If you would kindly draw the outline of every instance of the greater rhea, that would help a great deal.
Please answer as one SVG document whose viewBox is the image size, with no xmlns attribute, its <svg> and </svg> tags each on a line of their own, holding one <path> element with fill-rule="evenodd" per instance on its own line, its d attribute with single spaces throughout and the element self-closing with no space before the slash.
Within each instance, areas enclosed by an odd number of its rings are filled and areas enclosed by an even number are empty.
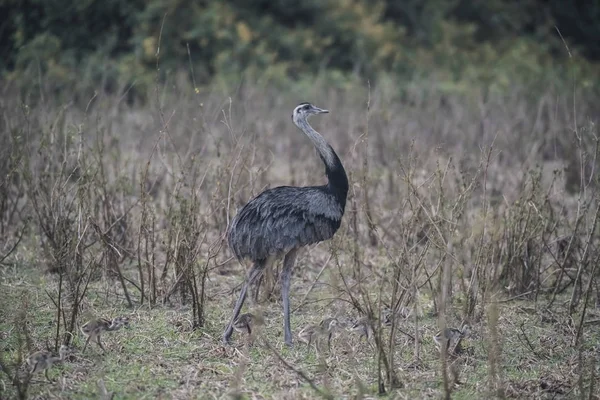
<svg viewBox="0 0 600 400">
<path fill-rule="evenodd" d="M 27 357 L 26 362 L 30 368 L 29 373 L 32 374 L 43 371 L 47 380 L 51 383 L 51 381 L 48 375 L 48 369 L 57 362 L 63 362 L 67 355 L 71 353 L 71 348 L 66 345 L 61 345 L 59 351 L 59 356 L 54 356 L 52 352 L 46 350 L 38 351 L 33 353 Z"/>
<path fill-rule="evenodd" d="M 328 181 L 326 185 L 302 187 L 284 186 L 269 189 L 261 193 L 242 207 L 232 221 L 228 233 L 228 243 L 238 260 L 248 259 L 252 261 L 252 266 L 248 272 L 232 314 L 230 321 L 223 334 L 224 343 L 229 343 L 234 329 L 233 325 L 243 306 L 249 286 L 255 284 L 270 265 L 277 259 L 283 257 L 282 282 L 282 297 L 284 316 L 284 339 L 286 345 L 292 346 L 292 334 L 290 324 L 290 309 L 289 296 L 291 276 L 298 249 L 305 246 L 330 239 L 339 228 L 344 213 L 348 190 L 348 179 L 344 168 L 337 154 L 328 143 L 307 121 L 310 116 L 330 112 L 308 103 L 301 103 L 293 110 L 292 117 L 293 123 L 311 140 L 324 164 Z"/>
</svg>

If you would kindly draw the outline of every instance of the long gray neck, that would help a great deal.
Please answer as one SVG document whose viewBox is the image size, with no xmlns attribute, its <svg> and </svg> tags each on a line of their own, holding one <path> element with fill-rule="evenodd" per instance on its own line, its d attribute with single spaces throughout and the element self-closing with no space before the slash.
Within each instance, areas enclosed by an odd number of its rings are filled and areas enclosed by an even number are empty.
<svg viewBox="0 0 600 400">
<path fill-rule="evenodd" d="M 335 170 L 338 166 L 336 162 L 337 157 L 331 146 L 327 142 L 317 131 L 315 131 L 305 118 L 297 118 L 299 119 L 294 119 L 294 123 L 306 134 L 313 143 L 320 155 L 325 165 L 328 170 Z"/>
<path fill-rule="evenodd" d="M 296 120 L 294 118 L 294 123 L 306 134 L 313 143 L 325 165 L 325 172 L 328 179 L 328 183 L 327 188 L 331 191 L 338 201 L 342 209 L 342 214 L 344 211 L 349 187 L 346 173 L 341 161 L 333 149 L 322 136 L 309 125 L 305 117 L 301 117 Z"/>
</svg>

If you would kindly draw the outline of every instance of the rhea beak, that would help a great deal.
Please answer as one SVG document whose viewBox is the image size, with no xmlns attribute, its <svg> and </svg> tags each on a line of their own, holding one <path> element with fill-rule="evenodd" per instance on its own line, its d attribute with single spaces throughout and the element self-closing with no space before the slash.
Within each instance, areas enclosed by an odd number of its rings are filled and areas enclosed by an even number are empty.
<svg viewBox="0 0 600 400">
<path fill-rule="evenodd" d="M 319 108 L 315 106 L 313 106 L 313 110 L 312 111 L 316 114 L 329 113 L 329 110 Z"/>
</svg>

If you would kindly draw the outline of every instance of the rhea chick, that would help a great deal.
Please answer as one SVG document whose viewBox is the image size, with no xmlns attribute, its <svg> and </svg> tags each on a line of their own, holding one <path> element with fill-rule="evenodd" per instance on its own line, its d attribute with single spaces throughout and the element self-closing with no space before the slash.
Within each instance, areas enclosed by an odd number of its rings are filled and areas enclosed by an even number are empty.
<svg viewBox="0 0 600 400">
<path fill-rule="evenodd" d="M 448 354 L 453 354 L 461 352 L 461 342 L 463 338 L 467 337 L 470 333 L 470 326 L 467 324 L 463 324 L 461 329 L 451 328 L 445 328 L 442 335 L 442 331 L 438 331 L 433 338 L 437 348 L 441 351 L 445 342 L 446 349 Z"/>
<path fill-rule="evenodd" d="M 334 332 L 338 325 L 343 325 L 335 318 L 324 318 L 320 323 L 320 331 L 327 334 L 328 342 L 328 349 L 331 350 L 331 340 Z"/>
<path fill-rule="evenodd" d="M 48 381 L 52 382 L 48 375 L 48 369 L 54 364 L 58 362 L 62 362 L 71 351 L 68 345 L 61 345 L 59 352 L 59 356 L 55 356 L 49 351 L 38 351 L 33 353 L 27 357 L 26 362 L 29 365 L 30 369 L 29 373 L 32 374 L 39 372 L 44 371 L 45 376 Z"/>
<path fill-rule="evenodd" d="M 106 351 L 100 340 L 101 335 L 107 332 L 115 331 L 129 324 L 129 317 L 117 317 L 112 320 L 105 319 L 103 318 L 93 319 L 87 322 L 81 327 L 81 331 L 87 339 L 82 352 L 84 352 L 91 339 L 95 339 L 97 343 L 104 352 Z"/>
<path fill-rule="evenodd" d="M 252 332 L 252 328 L 256 319 L 254 315 L 250 313 L 245 313 L 236 318 L 233 324 L 233 328 L 238 332 L 242 333 L 246 333 L 251 336 Z"/>
<path fill-rule="evenodd" d="M 303 342 L 309 345 L 313 344 L 318 353 L 321 338 L 327 336 L 329 340 L 331 339 L 331 336 L 338 322 L 336 318 L 327 318 L 318 325 L 308 325 L 303 328 L 298 334 L 298 339 Z M 330 340 L 327 342 L 330 344 Z"/>
<path fill-rule="evenodd" d="M 298 334 L 298 339 L 308 345 L 309 345 L 316 341 L 318 338 L 320 331 L 320 327 L 317 325 L 307 325 L 303 329 L 302 328 Z"/>
<path fill-rule="evenodd" d="M 351 329 L 359 334 L 359 341 L 364 337 L 370 345 L 370 339 L 374 336 L 374 332 L 373 328 L 374 322 L 373 320 L 367 317 L 362 317 L 355 321 Z"/>
</svg>

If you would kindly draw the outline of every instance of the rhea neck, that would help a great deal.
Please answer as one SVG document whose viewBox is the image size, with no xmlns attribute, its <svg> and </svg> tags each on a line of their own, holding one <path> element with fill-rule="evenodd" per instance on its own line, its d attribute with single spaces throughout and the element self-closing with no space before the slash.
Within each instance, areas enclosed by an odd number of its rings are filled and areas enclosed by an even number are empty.
<svg viewBox="0 0 600 400">
<path fill-rule="evenodd" d="M 328 179 L 327 189 L 330 189 L 339 201 L 344 209 L 348 190 L 348 181 L 346 173 L 341 161 L 335 151 L 319 133 L 313 129 L 311 125 L 308 123 L 306 114 L 305 115 L 294 116 L 293 121 L 310 139 L 317 150 L 325 166 L 325 172 Z"/>
</svg>

